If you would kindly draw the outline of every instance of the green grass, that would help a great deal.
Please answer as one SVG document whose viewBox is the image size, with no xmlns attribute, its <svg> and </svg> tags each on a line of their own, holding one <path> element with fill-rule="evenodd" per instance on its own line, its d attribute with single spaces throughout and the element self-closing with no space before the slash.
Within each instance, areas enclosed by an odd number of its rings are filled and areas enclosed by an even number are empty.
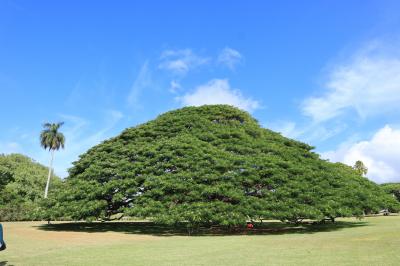
<svg viewBox="0 0 400 266">
<path fill-rule="evenodd" d="M 378 217 L 367 217 L 361 221 L 354 219 L 342 219 L 335 225 L 329 224 L 318 226 L 289 227 L 278 223 L 273 223 L 252 234 L 222 234 L 218 232 L 203 231 L 198 236 L 186 236 L 183 231 L 161 227 L 146 223 L 78 224 L 57 224 L 49 226 L 37 222 L 3 223 L 8 249 L 0 254 L 0 265 L 400 265 L 400 216 Z"/>
</svg>

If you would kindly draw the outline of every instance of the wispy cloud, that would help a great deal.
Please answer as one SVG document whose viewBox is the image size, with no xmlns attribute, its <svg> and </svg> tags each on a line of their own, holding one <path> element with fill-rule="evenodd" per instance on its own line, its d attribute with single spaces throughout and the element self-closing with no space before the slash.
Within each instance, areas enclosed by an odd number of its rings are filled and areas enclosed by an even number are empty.
<svg viewBox="0 0 400 266">
<path fill-rule="evenodd" d="M 364 118 L 375 115 L 385 114 L 389 112 L 400 111 L 400 52 L 391 50 L 381 43 L 371 43 L 357 52 L 351 58 L 349 62 L 336 65 L 329 75 L 325 91 L 321 96 L 307 98 L 303 103 L 302 110 L 305 115 L 311 117 L 314 121 L 321 122 L 345 115 L 352 111 L 356 113 L 359 117 Z"/>
<path fill-rule="evenodd" d="M 0 154 L 1 154 L 20 153 L 22 149 L 20 144 L 17 142 L 11 141 L 9 142 L 0 142 Z"/>
<path fill-rule="evenodd" d="M 99 144 L 106 139 L 112 136 L 117 125 L 124 116 L 119 110 L 105 110 L 103 116 L 101 123 L 103 125 L 95 131 L 93 122 L 82 117 L 64 114 L 60 115 L 61 120 L 65 121 L 65 125 L 61 129 L 66 138 L 65 149 L 58 151 L 55 156 L 54 167 L 56 174 L 62 177 L 67 177 L 67 169 L 71 167 L 73 162 L 79 159 L 79 156 L 95 145 Z M 49 153 L 40 148 L 38 141 L 32 150 L 28 150 L 23 152 L 41 163 L 47 165 L 49 158 Z"/>
<path fill-rule="evenodd" d="M 96 132 L 91 133 L 89 129 L 90 122 L 81 118 L 75 120 L 69 120 L 73 123 L 71 127 L 66 129 L 65 133 L 67 141 L 66 145 L 66 149 L 60 152 L 59 156 L 59 165 L 55 164 L 55 165 L 64 177 L 67 169 L 72 166 L 72 162 L 78 159 L 80 155 L 95 145 L 98 144 L 108 138 L 112 136 L 112 131 L 120 120 L 123 118 L 123 114 L 116 110 L 107 110 L 104 115 L 103 122 L 103 126 Z"/>
<path fill-rule="evenodd" d="M 162 53 L 160 57 L 160 61 L 159 68 L 165 70 L 169 71 L 175 75 L 186 75 L 189 71 L 194 69 L 202 65 L 204 65 L 210 62 L 210 58 L 200 56 L 196 54 L 190 49 L 185 49 L 181 50 L 167 50 Z"/>
<path fill-rule="evenodd" d="M 217 62 L 220 64 L 227 66 L 229 69 L 234 70 L 237 64 L 241 62 L 242 58 L 242 56 L 238 51 L 228 47 L 227 47 L 222 50 L 217 59 Z"/>
<path fill-rule="evenodd" d="M 197 106 L 209 104 L 226 104 L 231 105 L 250 112 L 260 108 L 259 102 L 250 98 L 244 97 L 240 90 L 231 88 L 228 80 L 224 79 L 214 79 L 203 85 L 197 87 L 192 93 L 188 93 L 176 99 L 183 105 L 190 106 Z"/>
<path fill-rule="evenodd" d="M 152 81 L 151 72 L 149 67 L 149 63 L 147 60 L 141 67 L 138 74 L 135 79 L 131 87 L 130 92 L 128 96 L 127 101 L 129 105 L 136 105 L 139 103 L 139 99 L 143 91 L 147 89 L 151 89 Z"/>
<path fill-rule="evenodd" d="M 374 134 L 371 139 L 352 143 L 344 143 L 336 150 L 326 152 L 322 153 L 322 157 L 329 159 L 332 161 L 339 161 L 352 166 L 358 160 L 363 161 L 368 168 L 368 177 L 372 180 L 379 183 L 392 182 L 400 182 L 400 130 L 387 125 L 386 125 Z"/>
<path fill-rule="evenodd" d="M 311 123 L 299 124 L 293 121 L 277 121 L 267 125 L 270 128 L 275 131 L 280 132 L 284 136 L 290 138 L 298 139 L 305 142 L 310 143 L 320 143 L 325 141 L 337 135 L 342 132 L 347 128 L 347 124 L 342 122 L 338 121 L 329 125 L 322 124 L 318 123 Z"/>
<path fill-rule="evenodd" d="M 182 87 L 181 84 L 177 81 L 176 80 L 172 80 L 170 83 L 170 87 L 169 91 L 172 93 L 177 93 L 180 89 L 181 91 Z"/>
</svg>

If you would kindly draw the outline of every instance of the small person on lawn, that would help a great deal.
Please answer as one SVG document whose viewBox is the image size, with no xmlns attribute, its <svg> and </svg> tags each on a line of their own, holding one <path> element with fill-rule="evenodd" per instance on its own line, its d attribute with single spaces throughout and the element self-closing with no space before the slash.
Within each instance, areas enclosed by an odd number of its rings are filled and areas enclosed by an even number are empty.
<svg viewBox="0 0 400 266">
<path fill-rule="evenodd" d="M 249 222 L 247 224 L 247 229 L 253 229 L 254 227 L 253 223 Z"/>
<path fill-rule="evenodd" d="M 3 228 L 1 224 L 0 225 L 0 251 L 2 251 L 6 249 L 6 245 L 3 239 Z"/>
</svg>

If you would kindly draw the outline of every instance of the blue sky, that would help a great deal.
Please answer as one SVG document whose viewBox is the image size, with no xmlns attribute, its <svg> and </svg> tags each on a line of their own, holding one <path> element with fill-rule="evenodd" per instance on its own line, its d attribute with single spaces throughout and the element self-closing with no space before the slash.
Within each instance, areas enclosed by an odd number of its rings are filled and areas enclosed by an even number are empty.
<svg viewBox="0 0 400 266">
<path fill-rule="evenodd" d="M 400 45 L 400 1 L 248 1 L 148 1 L 38 1 L 0 0 L 0 153 L 21 152 L 46 165 L 50 156 L 40 148 L 38 137 L 43 121 L 66 121 L 63 130 L 67 138 L 66 149 L 56 154 L 55 171 L 62 176 L 66 176 L 66 170 L 78 156 L 92 146 L 118 133 L 123 129 L 153 119 L 160 113 L 187 105 L 222 103 L 232 104 L 250 112 L 258 119 L 261 125 L 278 131 L 285 135 L 311 144 L 325 158 L 350 164 L 359 159 L 363 160 L 370 169 L 369 178 L 378 182 L 400 181 Z"/>
</svg>

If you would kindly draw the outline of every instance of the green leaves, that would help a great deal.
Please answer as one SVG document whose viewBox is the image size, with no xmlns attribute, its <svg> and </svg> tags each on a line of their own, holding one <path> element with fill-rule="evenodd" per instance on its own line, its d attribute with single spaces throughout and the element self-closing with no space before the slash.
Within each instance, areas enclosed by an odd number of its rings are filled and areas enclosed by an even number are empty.
<svg viewBox="0 0 400 266">
<path fill-rule="evenodd" d="M 3 190 L 3 189 L 9 182 L 13 180 L 13 174 L 8 168 L 3 165 L 0 165 L 0 191 Z"/>
<path fill-rule="evenodd" d="M 294 222 L 304 219 L 321 219 L 342 216 L 361 215 L 368 212 L 374 212 L 393 203 L 393 199 L 384 194 L 378 186 L 357 174 L 351 167 L 320 160 L 309 145 L 285 138 L 279 134 L 263 128 L 247 113 L 226 105 L 188 107 L 163 114 L 156 119 L 142 125 L 124 130 L 120 135 L 92 148 L 80 157 L 70 170 L 70 175 L 67 179 L 65 190 L 58 201 L 63 214 L 75 219 L 104 219 L 118 213 L 151 219 L 159 223 L 169 224 L 186 223 L 191 228 L 201 225 L 210 225 L 215 224 L 228 227 L 245 224 L 248 219 L 277 219 Z"/>
<path fill-rule="evenodd" d="M 40 206 L 43 195 L 43 190 L 46 181 L 45 179 L 48 169 L 42 165 L 25 156 L 18 154 L 11 154 L 9 155 L 0 155 L 0 219 L 7 220 L 31 220 L 42 219 L 42 215 L 43 213 Z M 51 198 L 56 194 L 62 183 L 62 182 L 58 177 L 54 177 L 52 184 L 52 191 L 50 194 Z M 9 180 L 8 181 L 4 183 L 5 180 Z"/>
<path fill-rule="evenodd" d="M 387 184 L 382 184 L 381 187 L 385 193 L 386 193 L 391 196 L 391 198 L 397 199 L 398 202 L 400 202 L 400 183 L 385 183 Z M 388 210 L 395 212 L 399 212 L 400 210 L 400 204 L 392 204 L 391 201 L 387 203 L 389 206 Z"/>
</svg>

